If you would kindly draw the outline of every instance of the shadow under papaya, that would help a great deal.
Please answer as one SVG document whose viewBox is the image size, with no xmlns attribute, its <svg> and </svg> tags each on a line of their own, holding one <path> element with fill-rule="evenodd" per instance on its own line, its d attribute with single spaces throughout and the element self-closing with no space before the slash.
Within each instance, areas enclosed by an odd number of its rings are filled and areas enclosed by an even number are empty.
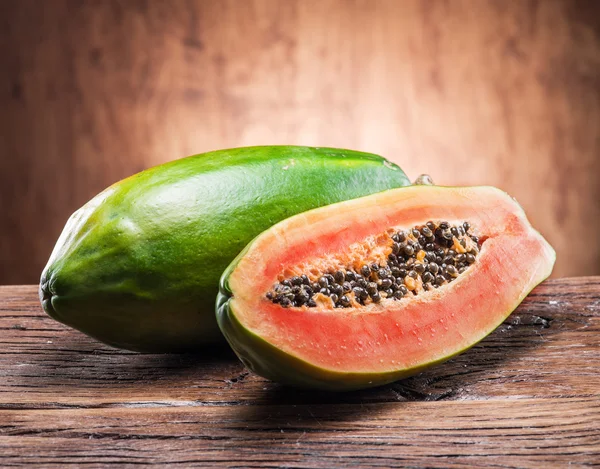
<svg viewBox="0 0 600 469">
<path fill-rule="evenodd" d="M 55 339 L 44 352 L 28 358 L 28 373 L 18 375 L 19 385 L 27 387 L 43 385 L 49 391 L 55 389 L 64 395 L 66 388 L 78 391 L 90 391 L 90 397 L 99 397 L 124 390 L 137 395 L 138 399 L 151 398 L 156 389 L 162 393 L 168 389 L 175 389 L 186 398 L 192 399 L 199 388 L 209 388 L 218 389 L 224 386 L 226 377 L 238 375 L 244 368 L 226 344 L 207 346 L 193 353 L 177 354 L 146 354 L 113 348 L 96 341 L 76 331 L 69 330 Z"/>
</svg>

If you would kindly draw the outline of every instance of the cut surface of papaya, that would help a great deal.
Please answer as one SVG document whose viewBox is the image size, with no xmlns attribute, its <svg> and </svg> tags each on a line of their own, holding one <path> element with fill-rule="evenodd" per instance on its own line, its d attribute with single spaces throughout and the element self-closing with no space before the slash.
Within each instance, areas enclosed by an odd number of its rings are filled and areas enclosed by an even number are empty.
<svg viewBox="0 0 600 469">
<path fill-rule="evenodd" d="M 434 364 L 442 362 L 471 347 L 499 326 L 534 287 L 550 275 L 556 257 L 553 249 L 530 224 L 520 206 L 504 192 L 492 187 L 463 187 L 413 186 L 399 190 L 395 189 L 309 211 L 280 222 L 260 235 L 240 254 L 223 275 L 217 306 L 218 322 L 230 344 L 244 364 L 260 375 L 286 384 L 332 390 L 350 390 L 385 384 L 416 373 Z"/>
<path fill-rule="evenodd" d="M 222 150 L 185 158 L 146 170 L 112 185 L 74 213 L 67 223 L 42 274 L 40 285 L 40 299 L 45 310 L 53 318 L 113 346 L 144 352 L 174 352 L 198 349 L 210 343 L 222 340 L 214 315 L 214 305 L 221 273 L 252 238 L 275 223 L 292 215 L 317 207 L 409 184 L 405 174 L 399 167 L 376 155 L 348 150 L 289 146 L 270 146 Z"/>
</svg>

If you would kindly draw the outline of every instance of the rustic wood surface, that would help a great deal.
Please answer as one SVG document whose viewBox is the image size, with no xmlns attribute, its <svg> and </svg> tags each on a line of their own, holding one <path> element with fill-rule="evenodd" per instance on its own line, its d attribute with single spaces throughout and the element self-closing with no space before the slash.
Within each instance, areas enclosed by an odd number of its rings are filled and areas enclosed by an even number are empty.
<svg viewBox="0 0 600 469">
<path fill-rule="evenodd" d="M 109 348 L 46 317 L 40 308 L 35 286 L 0 286 L 0 466 L 80 466 L 168 464 L 182 466 L 331 468 L 336 467 L 522 467 L 541 468 L 593 465 L 600 464 L 600 277 L 550 280 L 537 288 L 500 328 L 468 352 L 440 366 L 409 379 L 376 389 L 340 394 L 288 389 L 248 373 L 226 347 L 193 355 L 144 355 Z"/>
<path fill-rule="evenodd" d="M 212 149 L 261 144 L 295 144 L 348 147 L 382 154 L 399 163 L 411 178 L 428 171 L 439 184 L 493 184 L 519 199 L 534 223 L 558 251 L 555 276 L 600 275 L 600 245 L 593 242 L 574 250 L 573 241 L 600 230 L 600 2 L 589 0 L 201 0 L 0 0 L 0 284 L 35 283 L 69 214 L 109 184 L 152 165 Z"/>
</svg>

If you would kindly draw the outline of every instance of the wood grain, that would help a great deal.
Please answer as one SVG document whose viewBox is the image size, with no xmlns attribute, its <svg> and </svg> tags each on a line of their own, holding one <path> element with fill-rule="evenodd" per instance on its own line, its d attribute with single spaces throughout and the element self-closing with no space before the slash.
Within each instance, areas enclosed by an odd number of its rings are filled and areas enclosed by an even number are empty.
<svg viewBox="0 0 600 469">
<path fill-rule="evenodd" d="M 207 350 L 193 355 L 145 355 L 109 348 L 46 317 L 39 305 L 35 286 L 0 286 L 0 466 L 82 466 L 167 464 L 185 467 L 292 467 L 315 468 L 344 467 L 554 467 L 594 465 L 600 458 L 600 277 L 549 280 L 535 289 L 501 327 L 469 351 L 444 364 L 411 378 L 376 389 L 339 394 L 290 389 L 267 381 L 247 372 L 227 348 Z"/>
<path fill-rule="evenodd" d="M 555 276 L 600 274 L 600 245 L 593 240 L 574 250 L 573 241 L 600 230 L 600 3 L 580 0 L 517 1 L 473 0 L 261 0 L 179 1 L 115 0 L 5 0 L 0 3 L 0 219 L 0 283 L 35 283 L 69 214 L 110 183 L 152 165 L 212 149 L 261 144 L 296 144 L 349 147 L 382 154 L 401 164 L 412 178 L 426 171 L 440 184 L 494 184 L 519 199 L 533 222 L 558 250 Z"/>
<path fill-rule="evenodd" d="M 597 423 L 600 419 L 600 401 L 596 399 L 528 399 L 512 401 L 416 403 L 291 406 L 234 406 L 199 408 L 13 411 L 3 413 L 6 423 L 0 427 L 0 461 L 5 465 L 49 465 L 156 464 L 190 466 L 244 468 L 273 467 L 316 468 L 349 467 L 381 468 L 402 467 L 527 467 L 531 468 L 575 466 L 596 463 L 600 457 L 600 432 Z"/>
</svg>

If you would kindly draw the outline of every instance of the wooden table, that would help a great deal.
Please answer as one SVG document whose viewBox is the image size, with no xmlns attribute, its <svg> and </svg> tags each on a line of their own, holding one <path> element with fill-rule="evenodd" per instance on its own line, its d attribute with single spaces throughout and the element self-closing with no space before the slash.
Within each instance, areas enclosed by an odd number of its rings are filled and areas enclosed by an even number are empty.
<svg viewBox="0 0 600 469">
<path fill-rule="evenodd" d="M 38 303 L 36 286 L 0 286 L 0 466 L 101 466 L 113 463 L 134 466 L 163 463 L 173 466 L 286 467 L 451 467 L 478 466 L 542 468 L 600 464 L 600 277 L 551 280 L 536 289 L 500 328 L 473 349 L 443 365 L 415 377 L 377 389 L 341 394 L 330 394 L 284 388 L 249 373 L 226 348 L 193 355 L 145 355 L 111 349 L 46 317 Z"/>
</svg>

